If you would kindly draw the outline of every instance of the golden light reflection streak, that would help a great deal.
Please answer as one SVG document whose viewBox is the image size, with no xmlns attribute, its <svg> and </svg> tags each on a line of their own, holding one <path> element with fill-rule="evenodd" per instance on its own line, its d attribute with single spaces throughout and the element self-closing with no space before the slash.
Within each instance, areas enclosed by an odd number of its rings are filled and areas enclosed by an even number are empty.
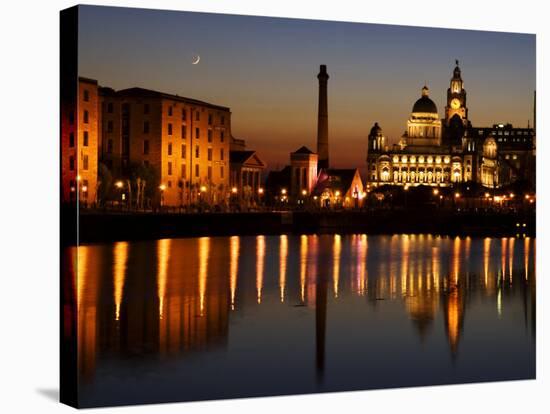
<svg viewBox="0 0 550 414">
<path fill-rule="evenodd" d="M 340 263 L 341 255 L 341 236 L 337 234 L 334 235 L 333 250 L 333 283 L 334 297 L 336 298 L 338 297 L 339 285 Z"/>
<path fill-rule="evenodd" d="M 114 290 L 115 312 L 115 320 L 118 321 L 120 317 L 120 308 L 122 300 L 127 266 L 128 250 L 128 242 L 117 242 L 114 246 Z"/>
<path fill-rule="evenodd" d="M 485 288 L 487 288 L 488 282 L 489 264 L 490 254 L 491 238 L 488 237 L 484 239 L 483 244 L 483 258 L 484 274 L 484 278 Z"/>
<path fill-rule="evenodd" d="M 235 300 L 237 283 L 238 269 L 238 264 L 240 245 L 240 240 L 239 236 L 232 236 L 230 239 L 230 287 L 231 305 L 231 309 L 234 310 L 235 306 Z"/>
<path fill-rule="evenodd" d="M 512 283 L 513 263 L 514 255 L 514 250 L 515 238 L 511 237 L 509 239 L 509 254 L 508 252 L 509 260 L 509 281 L 511 285 Z"/>
<path fill-rule="evenodd" d="M 408 269 L 409 255 L 410 244 L 408 235 L 402 235 L 402 244 L 401 248 L 402 252 L 401 281 L 401 290 L 403 296 L 406 294 Z"/>
<path fill-rule="evenodd" d="M 301 235 L 300 240 L 300 277 L 301 297 L 301 301 L 304 302 L 305 300 L 305 290 L 306 274 L 306 270 L 308 250 L 308 240 L 306 235 Z"/>
<path fill-rule="evenodd" d="M 157 241 L 157 287 L 159 302 L 159 318 L 162 319 L 163 318 L 164 302 L 166 290 L 167 276 L 168 260 L 169 262 L 171 239 L 162 239 Z"/>
<path fill-rule="evenodd" d="M 288 239 L 287 235 L 280 235 L 280 259 L 279 268 L 280 272 L 279 276 L 280 298 L 281 303 L 284 303 L 286 280 L 287 265 L 288 251 Z"/>
<path fill-rule="evenodd" d="M 259 305 L 261 301 L 263 283 L 264 262 L 265 254 L 265 236 L 257 236 L 256 241 L 256 252 L 257 256 L 256 267 L 256 279 L 257 297 L 257 301 Z"/>
<path fill-rule="evenodd" d="M 458 283 L 459 274 L 460 270 L 460 256 L 461 240 L 458 236 L 454 238 L 453 249 L 453 284 L 456 286 Z"/>
<path fill-rule="evenodd" d="M 440 268 L 439 249 L 436 247 L 432 247 L 432 269 L 434 285 L 434 291 L 439 292 L 440 271 L 439 268 Z"/>
<path fill-rule="evenodd" d="M 357 268 L 358 280 L 358 294 L 362 296 L 365 294 L 366 288 L 366 267 L 367 247 L 368 249 L 367 241 L 367 237 L 365 234 L 359 235 Z"/>
<path fill-rule="evenodd" d="M 501 240 L 501 272 L 503 280 L 505 278 L 506 268 L 506 257 L 507 239 L 508 238 L 504 237 Z"/>
<path fill-rule="evenodd" d="M 86 246 L 77 246 L 77 259 L 75 277 L 76 277 L 77 299 L 77 310 L 80 310 L 80 305 L 81 305 L 85 282 L 87 274 L 88 266 L 88 260 L 89 248 Z"/>
<path fill-rule="evenodd" d="M 530 237 L 526 237 L 524 240 L 524 260 L 525 276 L 525 280 L 528 280 L 529 259 L 530 241 Z"/>
<path fill-rule="evenodd" d="M 199 281 L 198 279 L 199 287 L 199 298 L 200 316 L 204 315 L 205 300 L 207 280 L 208 270 L 208 264 L 210 245 L 210 237 L 200 237 L 199 240 Z"/>
</svg>

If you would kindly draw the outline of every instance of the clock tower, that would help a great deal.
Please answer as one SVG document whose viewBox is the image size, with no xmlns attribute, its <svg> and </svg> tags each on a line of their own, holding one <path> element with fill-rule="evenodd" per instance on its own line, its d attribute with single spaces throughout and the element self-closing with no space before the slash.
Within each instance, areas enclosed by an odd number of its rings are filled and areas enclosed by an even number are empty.
<svg viewBox="0 0 550 414">
<path fill-rule="evenodd" d="M 453 75 L 450 82 L 450 86 L 447 91 L 447 104 L 445 108 L 445 125 L 448 126 L 459 121 L 464 127 L 467 126 L 468 112 L 466 105 L 466 92 L 464 89 L 463 81 L 461 77 L 461 71 L 458 65 L 458 60 L 456 60 L 456 67 L 454 68 Z"/>
<path fill-rule="evenodd" d="M 447 91 L 447 103 L 445 109 L 445 118 L 444 122 L 445 136 L 447 142 L 452 145 L 460 145 L 468 127 L 468 110 L 466 106 L 466 92 L 464 87 L 458 60 L 456 60 L 456 65 L 453 71 L 453 75 L 450 82 L 450 86 Z"/>
</svg>

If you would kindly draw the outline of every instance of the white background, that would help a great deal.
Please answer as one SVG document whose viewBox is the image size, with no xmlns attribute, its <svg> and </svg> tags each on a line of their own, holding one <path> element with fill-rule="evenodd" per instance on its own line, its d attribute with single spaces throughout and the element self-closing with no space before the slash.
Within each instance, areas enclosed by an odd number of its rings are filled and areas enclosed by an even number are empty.
<svg viewBox="0 0 550 414">
<path fill-rule="evenodd" d="M 1 43 L 0 134 L 0 279 L 0 408 L 4 413 L 26 412 L 33 413 L 68 412 L 72 409 L 58 403 L 58 272 L 59 136 L 58 132 L 59 10 L 75 3 L 59 0 L 37 1 L 3 1 L 0 16 Z M 96 4 L 232 13 L 425 26 L 537 33 L 537 122 L 538 188 L 537 289 L 537 381 L 529 381 L 342 393 L 304 396 L 247 399 L 199 403 L 171 404 L 101 409 L 101 412 L 179 412 L 196 413 L 225 412 L 256 413 L 314 411 L 321 413 L 341 411 L 451 413 L 468 411 L 497 413 L 550 412 L 548 358 L 543 356 L 548 349 L 543 324 L 548 318 L 546 273 L 549 259 L 546 216 L 548 212 L 547 169 L 549 154 L 543 113 L 547 113 L 549 92 L 547 78 L 550 74 L 545 60 L 549 55 L 549 23 L 544 1 L 434 1 L 430 0 L 404 1 L 320 1 L 278 0 L 260 2 L 251 0 L 135 1 L 101 1 Z"/>
</svg>

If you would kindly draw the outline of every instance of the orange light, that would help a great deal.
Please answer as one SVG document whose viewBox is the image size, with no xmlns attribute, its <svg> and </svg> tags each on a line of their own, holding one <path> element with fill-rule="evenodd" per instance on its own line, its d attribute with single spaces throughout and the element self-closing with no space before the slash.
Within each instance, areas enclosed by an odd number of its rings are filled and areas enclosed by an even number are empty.
<svg viewBox="0 0 550 414">
<path fill-rule="evenodd" d="M 162 185 L 159 185 L 159 189 L 162 191 L 163 191 L 167 188 L 166 187 L 164 184 L 160 184 Z"/>
<path fill-rule="evenodd" d="M 491 197 L 490 196 L 490 195 L 487 191 L 485 194 L 486 199 L 487 198 Z"/>
<path fill-rule="evenodd" d="M 305 195 L 303 196 L 307 195 L 307 190 L 303 189 L 302 191 L 302 195 Z"/>
<path fill-rule="evenodd" d="M 438 189 L 434 189 L 433 192 L 434 195 L 438 195 L 439 194 L 439 190 Z"/>
<path fill-rule="evenodd" d="M 458 193 L 455 193 L 455 198 L 460 198 L 461 194 L 460 196 L 460 193 L 456 192 Z"/>
<path fill-rule="evenodd" d="M 237 187 L 233 187 L 231 190 L 232 193 L 235 194 L 236 194 L 238 190 Z"/>
<path fill-rule="evenodd" d="M 287 192 L 288 191 L 284 188 L 282 189 L 281 190 L 281 194 L 285 195 Z"/>
<path fill-rule="evenodd" d="M 116 187 L 120 189 L 121 188 L 123 187 L 123 182 L 121 181 L 117 181 L 115 184 Z"/>
<path fill-rule="evenodd" d="M 201 186 L 200 189 L 201 192 L 206 192 L 207 190 L 206 186 Z"/>
<path fill-rule="evenodd" d="M 261 186 L 258 190 L 259 195 L 260 194 L 263 194 L 264 192 L 264 190 Z"/>
<path fill-rule="evenodd" d="M 335 194 L 336 197 L 339 197 L 340 195 L 340 191 L 336 191 Z"/>
</svg>

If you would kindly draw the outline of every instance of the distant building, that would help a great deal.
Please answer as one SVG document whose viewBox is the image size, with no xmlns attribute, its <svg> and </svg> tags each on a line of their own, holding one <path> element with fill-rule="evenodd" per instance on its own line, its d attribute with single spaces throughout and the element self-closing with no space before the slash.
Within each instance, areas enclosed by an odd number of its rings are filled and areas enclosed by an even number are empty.
<svg viewBox="0 0 550 414">
<path fill-rule="evenodd" d="M 231 191 L 239 200 L 248 202 L 259 201 L 263 196 L 263 190 L 262 176 L 266 165 L 261 159 L 255 151 L 249 150 L 232 150 L 230 153 L 230 185 Z"/>
<path fill-rule="evenodd" d="M 374 187 L 384 185 L 415 186 L 419 185 L 440 186 L 450 186 L 463 182 L 475 182 L 489 188 L 493 188 L 509 184 L 517 180 L 526 180 L 534 189 L 534 170 L 535 166 L 534 151 L 534 130 L 530 128 L 514 128 L 510 125 L 495 125 L 491 128 L 473 128 L 468 118 L 468 109 L 466 105 L 466 93 L 457 60 L 447 93 L 447 100 L 444 118 L 440 121 L 436 105 L 429 97 L 429 90 L 427 86 L 423 86 L 421 96 L 414 104 L 407 125 L 407 129 L 398 144 L 390 148 L 380 126 L 376 122 L 368 137 L 367 170 L 367 182 Z"/>
<path fill-rule="evenodd" d="M 312 193 L 314 197 L 318 200 L 318 204 L 323 207 L 334 207 L 357 208 L 362 206 L 362 201 L 365 195 L 363 187 L 363 183 L 358 169 L 327 169 L 320 172 L 315 186 Z"/>
<path fill-rule="evenodd" d="M 307 148 L 307 147 L 303 146 L 296 151 L 290 154 L 291 177 L 289 185 L 289 189 L 291 197 L 310 195 L 317 180 L 317 171 L 318 155 Z"/>
<path fill-rule="evenodd" d="M 63 203 L 73 203 L 78 200 L 81 205 L 89 205 L 95 203 L 98 186 L 98 161 L 99 141 L 98 130 L 101 114 L 99 109 L 98 88 L 97 81 L 80 77 L 78 81 L 78 89 L 76 99 L 70 102 L 65 102 L 61 111 L 61 156 L 62 198 Z"/>
</svg>

